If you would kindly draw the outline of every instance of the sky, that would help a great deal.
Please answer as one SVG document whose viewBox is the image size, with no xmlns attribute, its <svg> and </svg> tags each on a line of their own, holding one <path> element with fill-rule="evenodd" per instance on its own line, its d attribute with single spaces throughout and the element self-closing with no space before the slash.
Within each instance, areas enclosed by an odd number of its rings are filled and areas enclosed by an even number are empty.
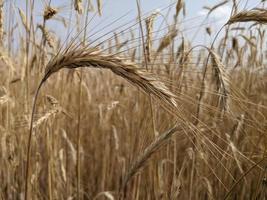
<svg viewBox="0 0 267 200">
<path fill-rule="evenodd" d="M 229 19 L 232 5 L 228 3 L 219 8 L 209 16 L 209 18 L 204 21 L 208 10 L 203 9 L 204 5 L 211 7 L 224 0 L 185 0 L 186 4 L 186 18 L 181 21 L 179 28 L 184 31 L 185 36 L 192 40 L 196 41 L 198 43 L 202 43 L 212 39 L 205 34 L 205 27 L 212 27 L 214 36 L 221 26 Z M 102 16 L 100 18 L 97 14 L 95 17 L 93 12 L 89 14 L 89 18 L 92 19 L 88 26 L 89 33 L 92 34 L 94 33 L 94 37 L 100 36 L 98 35 L 113 32 L 118 32 L 126 28 L 126 25 L 119 29 L 122 25 L 134 23 L 136 22 L 137 12 L 136 0 L 102 0 L 103 2 Z M 173 19 L 173 15 L 175 11 L 175 6 L 176 0 L 140 0 L 142 14 L 147 14 L 147 16 L 155 12 L 159 12 L 164 16 L 168 16 L 169 23 Z M 59 16 L 64 17 L 68 20 L 69 13 L 73 11 L 72 0 L 51 0 L 51 6 L 59 8 Z M 61 35 L 63 39 L 67 37 L 68 33 L 63 25 L 54 20 L 50 20 L 47 24 L 51 31 Z M 35 11 L 36 19 L 41 22 L 42 18 L 42 11 L 48 0 L 35 0 Z M 258 5 L 262 0 L 237 0 L 240 9 L 250 9 Z M 165 19 L 159 14 L 155 22 L 155 28 L 162 30 L 159 34 L 164 34 L 167 30 L 161 27 L 167 27 Z M 14 0 L 14 5 L 25 9 L 25 0 Z M 97 11 L 96 0 L 90 0 L 92 1 L 96 11 Z M 168 5 L 172 5 L 172 9 L 169 9 Z M 202 29 L 198 28 L 202 23 Z M 119 17 L 121 20 L 116 21 Z M 108 24 L 113 24 L 109 26 Z"/>
</svg>

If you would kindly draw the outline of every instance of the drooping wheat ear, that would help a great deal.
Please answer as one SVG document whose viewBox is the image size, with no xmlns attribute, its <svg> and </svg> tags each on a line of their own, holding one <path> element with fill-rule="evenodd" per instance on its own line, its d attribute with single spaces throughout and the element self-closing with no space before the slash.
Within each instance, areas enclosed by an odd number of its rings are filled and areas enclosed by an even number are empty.
<svg viewBox="0 0 267 200">
<path fill-rule="evenodd" d="M 113 55 L 106 55 L 102 54 L 99 50 L 92 48 L 80 48 L 82 49 L 73 50 L 71 49 L 63 53 L 56 56 L 47 64 L 45 72 L 45 80 L 52 74 L 63 68 L 67 68 L 71 69 L 81 67 L 92 67 L 106 69 L 110 69 L 114 73 L 119 76 L 125 79 L 134 85 L 142 89 L 145 93 L 154 95 L 156 97 L 161 101 L 170 106 L 175 106 L 176 108 L 175 96 L 165 85 L 164 83 L 159 80 L 156 76 L 149 72 L 145 70 L 140 68 L 131 62 L 126 62 L 125 59 L 120 58 Z"/>
<path fill-rule="evenodd" d="M 243 11 L 236 14 L 231 17 L 227 23 L 228 25 L 239 22 L 248 22 L 252 21 L 260 23 L 267 23 L 267 11 L 266 9 L 262 9 L 257 8 L 247 11 Z"/>
<path fill-rule="evenodd" d="M 55 8 L 50 7 L 52 6 L 47 6 L 44 11 L 43 18 L 46 20 L 48 20 L 55 16 L 58 12 L 59 11 Z"/>
<path fill-rule="evenodd" d="M 124 59 L 117 57 L 113 55 L 104 55 L 98 50 L 94 48 L 73 48 L 69 47 L 69 48 L 53 57 L 47 65 L 45 70 L 45 74 L 40 84 L 39 84 L 34 97 L 31 117 L 30 128 L 27 147 L 27 154 L 26 173 L 25 195 L 24 199 L 28 199 L 29 190 L 28 192 L 30 169 L 31 147 L 31 143 L 34 123 L 33 123 L 35 108 L 36 110 L 36 103 L 38 95 L 42 86 L 49 77 L 54 73 L 60 70 L 60 69 L 67 68 L 71 69 L 81 67 L 91 67 L 105 69 L 110 69 L 114 73 L 119 76 L 127 80 L 134 85 L 142 89 L 145 93 L 154 95 L 164 104 L 172 107 L 176 107 L 175 95 L 166 87 L 164 83 L 157 79 L 154 75 L 147 71 L 143 69 L 139 68 L 133 63 L 127 63 Z"/>
<path fill-rule="evenodd" d="M 82 5 L 82 0 L 75 0 L 74 3 L 74 9 L 80 14 L 82 14 L 83 10 Z"/>
<path fill-rule="evenodd" d="M 126 173 L 123 179 L 123 180 L 120 192 L 125 194 L 125 192 L 127 184 L 132 177 L 143 167 L 145 163 L 152 155 L 154 153 L 161 147 L 164 143 L 168 139 L 181 128 L 178 127 L 178 124 L 177 124 L 165 132 L 159 135 L 144 151 L 141 155 L 137 157 L 136 161 L 132 164 L 131 164 L 130 168 Z"/>
</svg>

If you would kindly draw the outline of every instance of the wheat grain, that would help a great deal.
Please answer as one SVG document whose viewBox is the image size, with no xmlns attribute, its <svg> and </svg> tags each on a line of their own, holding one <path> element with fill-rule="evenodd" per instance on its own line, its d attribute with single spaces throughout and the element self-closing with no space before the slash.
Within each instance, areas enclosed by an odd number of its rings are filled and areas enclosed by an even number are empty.
<svg viewBox="0 0 267 200">
<path fill-rule="evenodd" d="M 157 50 L 157 53 L 160 53 L 162 51 L 171 44 L 171 43 L 177 35 L 177 30 L 172 30 L 166 35 L 165 35 L 161 41 L 159 46 Z"/>
</svg>

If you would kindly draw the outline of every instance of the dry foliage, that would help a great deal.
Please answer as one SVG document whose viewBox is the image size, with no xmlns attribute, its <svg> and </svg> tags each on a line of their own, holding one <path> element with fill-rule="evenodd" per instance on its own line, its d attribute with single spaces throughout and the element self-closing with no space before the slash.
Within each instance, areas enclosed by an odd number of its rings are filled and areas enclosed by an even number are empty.
<svg viewBox="0 0 267 200">
<path fill-rule="evenodd" d="M 18 9 L 17 16 L 11 14 L 16 6 L 13 1 L 0 1 L 0 174 L 0 199 L 77 199 L 81 200 L 120 199 L 191 199 L 264 199 L 266 195 L 267 101 L 267 73 L 265 24 L 267 20 L 265 7 L 244 11 L 238 1 L 233 1 L 233 13 L 226 26 L 222 28 L 223 38 L 219 34 L 211 48 L 206 39 L 211 39 L 218 27 L 210 23 L 200 22 L 199 26 L 192 25 L 190 19 L 185 18 L 185 5 L 193 2 L 178 0 L 160 11 L 143 12 L 139 1 L 137 17 L 126 23 L 122 17 L 113 21 L 105 20 L 105 9 L 109 3 L 98 0 L 75 0 L 68 6 L 52 1 L 44 2 L 45 6 L 38 11 L 34 1 L 26 1 L 26 6 Z M 204 45 L 193 46 L 196 41 L 189 39 L 193 31 L 204 33 L 205 41 Z M 207 20 L 210 14 L 230 1 L 220 1 L 212 7 L 208 7 Z M 100 23 L 96 22 L 96 28 L 92 25 L 100 17 Z M 63 32 L 68 34 L 68 39 L 62 36 Z M 247 24 L 238 22 L 252 22 Z"/>
</svg>

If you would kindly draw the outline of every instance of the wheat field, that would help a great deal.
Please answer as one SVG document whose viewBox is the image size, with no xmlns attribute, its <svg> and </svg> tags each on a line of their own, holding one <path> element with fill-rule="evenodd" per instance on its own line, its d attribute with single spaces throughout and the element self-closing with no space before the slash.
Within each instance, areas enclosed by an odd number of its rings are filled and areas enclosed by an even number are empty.
<svg viewBox="0 0 267 200">
<path fill-rule="evenodd" d="M 87 0 L 73 0 L 66 3 L 55 0 L 0 0 L 0 200 L 56 199 L 61 200 L 116 200 L 168 200 L 267 199 L 267 62 L 266 35 L 267 11 L 264 0 L 251 0 L 253 7 L 247 6 L 250 0 L 236 0 L 216 1 L 203 7 L 204 13 L 201 20 L 194 16 L 189 16 L 188 12 L 193 1 L 178 0 L 172 1 L 162 1 L 163 8 L 144 11 L 143 6 L 144 1 L 131 0 L 135 6 L 129 18 L 127 11 L 113 18 L 105 17 L 105 7 L 115 1 Z M 213 22 L 211 18 L 227 5 L 230 9 L 229 17 L 222 23 Z"/>
</svg>

